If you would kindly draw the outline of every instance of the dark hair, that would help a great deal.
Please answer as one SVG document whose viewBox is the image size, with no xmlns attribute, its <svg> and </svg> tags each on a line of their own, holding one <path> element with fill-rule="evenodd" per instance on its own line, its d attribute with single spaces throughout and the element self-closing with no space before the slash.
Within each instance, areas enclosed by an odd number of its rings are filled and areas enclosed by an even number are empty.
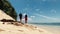
<svg viewBox="0 0 60 34">
<path fill-rule="evenodd" d="M 27 15 L 24 16 L 27 17 Z"/>
</svg>

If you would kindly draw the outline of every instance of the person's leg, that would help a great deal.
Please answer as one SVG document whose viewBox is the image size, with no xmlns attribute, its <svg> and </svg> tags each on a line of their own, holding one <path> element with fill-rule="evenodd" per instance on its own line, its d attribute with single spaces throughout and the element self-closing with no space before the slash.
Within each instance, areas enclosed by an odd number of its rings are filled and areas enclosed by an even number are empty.
<svg viewBox="0 0 60 34">
<path fill-rule="evenodd" d="M 25 20 L 25 24 L 27 24 L 27 20 Z"/>
<path fill-rule="evenodd" d="M 22 22 L 22 19 L 20 19 L 20 22 Z"/>
</svg>

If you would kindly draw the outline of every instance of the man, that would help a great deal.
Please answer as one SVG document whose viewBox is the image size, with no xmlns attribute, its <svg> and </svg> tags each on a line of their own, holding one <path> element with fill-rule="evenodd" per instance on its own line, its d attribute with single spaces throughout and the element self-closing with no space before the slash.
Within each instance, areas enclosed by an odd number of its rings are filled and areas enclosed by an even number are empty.
<svg viewBox="0 0 60 34">
<path fill-rule="evenodd" d="M 26 14 L 25 16 L 25 24 L 27 24 L 27 20 L 28 16 Z"/>
<path fill-rule="evenodd" d="M 22 21 L 22 13 L 19 14 L 20 20 L 21 23 Z"/>
</svg>

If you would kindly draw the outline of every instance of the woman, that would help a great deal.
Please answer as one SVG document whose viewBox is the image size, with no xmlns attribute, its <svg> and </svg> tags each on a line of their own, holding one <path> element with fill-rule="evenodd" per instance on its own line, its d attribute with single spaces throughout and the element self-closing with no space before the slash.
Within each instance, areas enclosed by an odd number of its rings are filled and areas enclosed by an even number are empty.
<svg viewBox="0 0 60 34">
<path fill-rule="evenodd" d="M 25 23 L 26 25 L 27 21 L 28 16 L 26 14 L 25 16 Z"/>
</svg>

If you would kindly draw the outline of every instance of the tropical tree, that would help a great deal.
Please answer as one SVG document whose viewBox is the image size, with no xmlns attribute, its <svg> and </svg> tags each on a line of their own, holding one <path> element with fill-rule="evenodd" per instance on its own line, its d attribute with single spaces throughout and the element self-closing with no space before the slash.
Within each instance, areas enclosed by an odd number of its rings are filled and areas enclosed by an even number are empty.
<svg viewBox="0 0 60 34">
<path fill-rule="evenodd" d="M 17 14 L 15 10 L 8 0 L 0 0 L 0 9 L 4 11 L 5 13 L 9 15 L 16 20 L 17 18 Z"/>
</svg>

